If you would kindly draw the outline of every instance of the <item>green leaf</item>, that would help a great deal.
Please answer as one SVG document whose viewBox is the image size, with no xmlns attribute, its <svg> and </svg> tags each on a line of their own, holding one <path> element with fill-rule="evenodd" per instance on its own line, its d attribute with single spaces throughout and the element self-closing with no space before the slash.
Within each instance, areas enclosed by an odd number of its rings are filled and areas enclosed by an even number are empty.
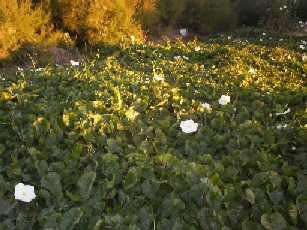
<svg viewBox="0 0 307 230">
<path fill-rule="evenodd" d="M 148 208 L 144 207 L 143 206 L 139 212 L 138 216 L 141 226 L 142 229 L 150 229 L 150 227 L 152 223 L 154 220 L 154 214 L 153 216 L 152 211 L 148 210 Z"/>
<path fill-rule="evenodd" d="M 84 200 L 88 199 L 94 182 L 96 177 L 96 173 L 94 172 L 88 172 L 84 174 L 80 177 L 80 178 L 77 183 L 77 185 L 79 188 L 80 195 L 81 195 Z"/>
<path fill-rule="evenodd" d="M 259 172 L 261 173 L 257 173 L 256 176 L 255 174 L 251 182 L 251 185 L 254 187 L 258 187 L 264 183 L 268 180 L 268 174 L 265 172 Z"/>
<path fill-rule="evenodd" d="M 246 198 L 251 204 L 255 204 L 255 195 L 251 188 L 247 188 L 245 192 L 246 192 Z"/>
<path fill-rule="evenodd" d="M 297 195 L 307 195 L 307 177 L 305 176 L 300 176 L 300 178 L 298 180 L 296 190 Z"/>
<path fill-rule="evenodd" d="M 134 187 L 139 181 L 141 174 L 141 168 L 137 167 L 131 167 L 125 177 L 124 184 L 124 188 L 126 189 L 130 189 Z"/>
<path fill-rule="evenodd" d="M 289 215 L 291 219 L 291 220 L 295 227 L 297 225 L 298 209 L 296 205 L 295 204 L 291 204 L 289 208 Z"/>
<path fill-rule="evenodd" d="M 0 215 L 7 215 L 10 211 L 10 210 L 14 208 L 15 205 L 12 205 L 8 203 L 8 202 L 4 200 L 0 197 Z"/>
<path fill-rule="evenodd" d="M 244 221 L 242 224 L 242 230 L 262 230 L 261 226 L 259 224 L 252 222 L 248 221 Z"/>
<path fill-rule="evenodd" d="M 148 198 L 153 199 L 155 198 L 155 195 L 159 188 L 159 184 L 157 183 L 152 183 L 148 180 L 145 180 L 142 184 L 142 190 L 143 194 L 147 196 Z"/>
<path fill-rule="evenodd" d="M 279 213 L 278 214 L 277 212 L 270 215 L 271 214 L 265 214 L 261 216 L 261 223 L 266 229 L 271 230 L 282 230 L 287 229 L 287 223 L 283 216 Z"/>
<path fill-rule="evenodd" d="M 60 225 L 60 229 L 63 230 L 72 230 L 76 224 L 78 224 L 80 220 L 83 215 L 83 210 L 82 212 L 81 208 L 73 207 L 75 208 L 72 208 L 63 214 Z"/>
<path fill-rule="evenodd" d="M 167 199 L 163 201 L 162 206 L 162 212 L 161 216 L 165 218 L 169 217 L 170 215 L 174 215 L 178 213 L 186 207 L 184 203 L 181 199 L 175 198 L 173 199 Z"/>
<path fill-rule="evenodd" d="M 44 189 L 45 188 L 51 192 L 52 194 L 57 195 L 62 194 L 61 176 L 55 172 L 49 172 L 48 174 L 41 179 L 41 185 Z"/>
<path fill-rule="evenodd" d="M 270 199 L 273 203 L 275 205 L 279 204 L 284 198 L 283 192 L 274 190 L 274 192 L 273 190 L 270 194 Z"/>
<path fill-rule="evenodd" d="M 119 145 L 117 140 L 112 138 L 111 138 L 107 140 L 107 145 L 106 147 L 109 153 L 119 153 L 123 150 L 122 149 Z"/>
<path fill-rule="evenodd" d="M 299 214 L 303 221 L 304 221 L 306 228 L 307 226 L 307 202 L 305 202 L 303 203 L 298 205 L 299 209 Z"/>
</svg>

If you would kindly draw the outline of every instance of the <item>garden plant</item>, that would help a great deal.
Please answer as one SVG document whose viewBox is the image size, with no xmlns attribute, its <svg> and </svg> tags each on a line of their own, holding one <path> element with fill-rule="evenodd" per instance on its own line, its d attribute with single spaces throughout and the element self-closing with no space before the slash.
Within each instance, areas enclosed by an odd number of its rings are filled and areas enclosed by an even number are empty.
<svg viewBox="0 0 307 230">
<path fill-rule="evenodd" d="M 278 34 L 260 30 L 248 30 L 240 33 L 219 34 L 200 38 L 186 42 L 180 40 L 157 45 L 152 44 L 108 45 L 87 60 L 72 60 L 70 65 L 36 66 L 0 74 L 0 229 L 150 229 L 229 229 L 260 230 L 307 229 L 307 76 L 306 37 L 282 36 Z"/>
</svg>

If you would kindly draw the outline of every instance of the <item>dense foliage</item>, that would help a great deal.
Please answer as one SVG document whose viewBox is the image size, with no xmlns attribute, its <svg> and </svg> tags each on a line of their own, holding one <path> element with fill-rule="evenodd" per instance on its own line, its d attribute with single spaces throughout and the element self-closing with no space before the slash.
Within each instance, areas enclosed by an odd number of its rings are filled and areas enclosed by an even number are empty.
<svg viewBox="0 0 307 230">
<path fill-rule="evenodd" d="M 307 38 L 283 37 L 260 31 L 250 31 L 243 34 L 223 35 L 185 43 L 180 41 L 163 45 L 126 45 L 108 46 L 101 50 L 95 58 L 70 67 L 65 66 L 20 70 L 13 74 L 0 74 L 0 229 L 275 229 L 307 229 L 307 85 L 306 78 L 307 66 L 305 48 Z M 28 203 L 14 199 L 14 186 L 24 187 L 20 182 L 34 187 L 36 197 L 32 194 Z M 196 132 L 186 133 L 181 128 L 182 122 L 190 119 L 198 124 Z"/>
<path fill-rule="evenodd" d="M 196 34 L 201 35 L 230 30 L 243 26 L 258 26 L 283 32 L 298 29 L 307 32 L 307 7 L 306 0 L 256 0 L 171 0 L 110 0 L 104 1 L 84 0 L 80 1 L 60 0 L 2 0 L 0 4 L 0 68 L 10 63 L 29 63 L 31 59 L 49 60 L 52 55 L 50 51 L 55 45 L 71 49 L 75 44 L 78 48 L 101 47 L 106 44 L 127 43 L 132 43 L 137 40 L 143 42 L 147 35 L 159 36 L 168 33 L 175 34 L 181 28 L 186 28 L 190 34 Z M 303 24 L 297 24 L 303 20 Z"/>
<path fill-rule="evenodd" d="M 133 35 L 137 38 L 142 39 L 142 32 L 138 22 L 137 24 L 133 18 L 136 12 L 134 5 L 128 6 L 125 0 L 99 1 L 93 1 L 89 0 L 81 1 L 59 0 L 54 0 L 50 1 L 44 1 L 50 4 L 45 3 L 45 7 L 49 5 L 50 10 L 54 16 L 52 21 L 61 28 L 69 31 L 71 35 L 76 35 L 77 41 L 82 44 L 87 43 L 91 45 L 112 44 L 119 42 L 130 42 L 130 36 Z"/>
<path fill-rule="evenodd" d="M 30 0 L 21 1 L 13 0 L 2 0 L 0 3 L 0 60 L 2 59 L 9 58 L 13 53 L 21 50 L 27 47 L 39 44 L 43 46 L 54 45 L 71 45 L 71 41 L 68 34 L 63 33 L 59 31 L 55 31 L 52 24 L 50 22 L 50 14 L 46 13 L 41 7 L 34 8 Z"/>
</svg>

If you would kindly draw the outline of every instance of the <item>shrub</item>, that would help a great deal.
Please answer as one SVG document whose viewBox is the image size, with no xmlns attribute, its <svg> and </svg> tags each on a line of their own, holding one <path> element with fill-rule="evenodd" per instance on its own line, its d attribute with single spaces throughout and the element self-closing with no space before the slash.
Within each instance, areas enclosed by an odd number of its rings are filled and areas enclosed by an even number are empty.
<svg viewBox="0 0 307 230">
<path fill-rule="evenodd" d="M 265 11 L 265 13 L 258 24 L 268 29 L 282 31 L 291 30 L 294 26 L 293 16 L 291 14 L 293 7 L 296 4 L 292 1 L 286 1 L 276 0 L 270 2 Z"/>
<path fill-rule="evenodd" d="M 265 14 L 267 8 L 269 8 L 268 5 L 267 1 L 263 0 L 239 0 L 235 3 L 237 4 L 238 16 L 238 20 L 239 24 L 243 24 L 249 26 L 256 26 L 260 20 Z"/>
<path fill-rule="evenodd" d="M 135 10 L 135 14 L 134 16 L 137 21 L 141 24 L 143 31 L 147 32 L 151 34 L 157 34 L 162 31 L 162 23 L 160 17 L 159 11 L 157 9 L 157 0 L 126 0 L 126 4 L 130 7 L 134 8 Z"/>
<path fill-rule="evenodd" d="M 181 22 L 192 29 L 197 32 L 204 33 L 209 33 L 229 30 L 235 27 L 237 23 L 237 16 L 234 5 L 232 4 L 230 0 L 188 0 L 186 7 L 183 13 L 180 18 L 180 22 Z"/>
<path fill-rule="evenodd" d="M 289 30 L 293 28 L 294 21 L 298 19 L 306 19 L 307 15 L 307 6 L 305 0 L 298 0 L 294 1 L 286 0 L 274 0 L 270 1 L 262 0 L 237 0 L 236 3 L 238 12 L 239 24 L 243 24 L 249 26 L 260 26 L 271 29 L 281 31 Z"/>
<path fill-rule="evenodd" d="M 72 36 L 76 36 L 79 45 L 83 45 L 87 43 L 91 45 L 112 44 L 119 42 L 125 42 L 130 41 L 132 35 L 141 39 L 142 39 L 142 33 L 140 25 L 134 20 L 135 10 L 132 6 L 128 7 L 127 3 L 123 0 L 107 1 L 92 1 L 88 0 L 82 1 L 54 0 L 50 2 L 51 13 L 53 11 L 53 18 L 58 26 L 68 31 Z"/>
<path fill-rule="evenodd" d="M 156 4 L 156 10 L 155 15 L 156 17 L 152 24 L 147 26 L 148 27 L 156 28 L 155 25 L 159 24 L 166 28 L 183 27 L 181 26 L 187 27 L 192 30 L 199 33 L 208 33 L 226 30 L 236 27 L 236 14 L 234 4 L 229 0 L 222 0 L 218 1 L 210 0 L 158 0 Z"/>
<path fill-rule="evenodd" d="M 30 0 L 16 1 L 18 0 L 2 0 L 0 4 L 0 43 L 0 59 L 5 59 L 10 58 L 10 55 L 14 53 L 19 53 L 35 44 L 42 44 L 46 45 L 57 44 L 71 44 L 71 40 L 63 33 L 58 31 L 54 31 L 53 25 L 50 22 L 50 15 L 47 13 L 40 7 L 33 8 Z"/>
</svg>

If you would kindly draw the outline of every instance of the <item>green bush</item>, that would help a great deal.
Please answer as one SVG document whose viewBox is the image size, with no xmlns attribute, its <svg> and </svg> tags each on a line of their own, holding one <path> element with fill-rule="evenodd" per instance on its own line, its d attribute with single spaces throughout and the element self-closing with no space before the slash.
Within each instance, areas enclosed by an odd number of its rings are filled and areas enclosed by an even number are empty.
<svg viewBox="0 0 307 230">
<path fill-rule="evenodd" d="M 147 25 L 148 28 L 156 28 L 156 25 L 159 24 L 167 28 L 171 28 L 186 27 L 190 29 L 195 32 L 202 33 L 208 33 L 220 31 L 224 31 L 235 27 L 237 19 L 235 8 L 231 1 L 227 0 L 213 1 L 215 0 L 158 0 L 156 4 L 156 8 L 155 19 L 151 25 Z"/>
<path fill-rule="evenodd" d="M 238 20 L 239 24 L 249 26 L 256 26 L 260 20 L 265 14 L 267 8 L 269 8 L 268 5 L 267 1 L 263 0 L 239 0 L 235 3 L 237 4 L 238 16 Z"/>
<path fill-rule="evenodd" d="M 54 31 L 54 27 L 50 22 L 50 15 L 44 11 L 41 7 L 35 7 L 34 9 L 30 0 L 19 1 L 15 0 L 3 0 L 0 4 L 0 59 L 5 59 L 12 58 L 11 55 L 15 53 L 19 53 L 23 50 L 26 52 L 31 46 L 40 44 L 45 46 L 48 45 L 67 45 L 71 44 L 71 41 L 67 35 L 58 31 Z"/>
<path fill-rule="evenodd" d="M 237 23 L 237 16 L 234 5 L 232 4 L 230 0 L 188 0 L 186 4 L 186 8 L 180 18 L 180 22 L 184 24 L 192 29 L 197 32 L 204 33 L 209 33 L 229 30 L 235 27 Z"/>
<path fill-rule="evenodd" d="M 307 9 L 306 0 L 298 0 L 294 1 L 286 0 L 274 0 L 270 1 L 262 0 L 239 0 L 235 2 L 237 6 L 239 25 L 256 26 L 261 26 L 266 28 L 275 30 L 282 31 L 290 30 L 294 28 L 294 23 L 300 19 L 307 19 Z"/>
</svg>

